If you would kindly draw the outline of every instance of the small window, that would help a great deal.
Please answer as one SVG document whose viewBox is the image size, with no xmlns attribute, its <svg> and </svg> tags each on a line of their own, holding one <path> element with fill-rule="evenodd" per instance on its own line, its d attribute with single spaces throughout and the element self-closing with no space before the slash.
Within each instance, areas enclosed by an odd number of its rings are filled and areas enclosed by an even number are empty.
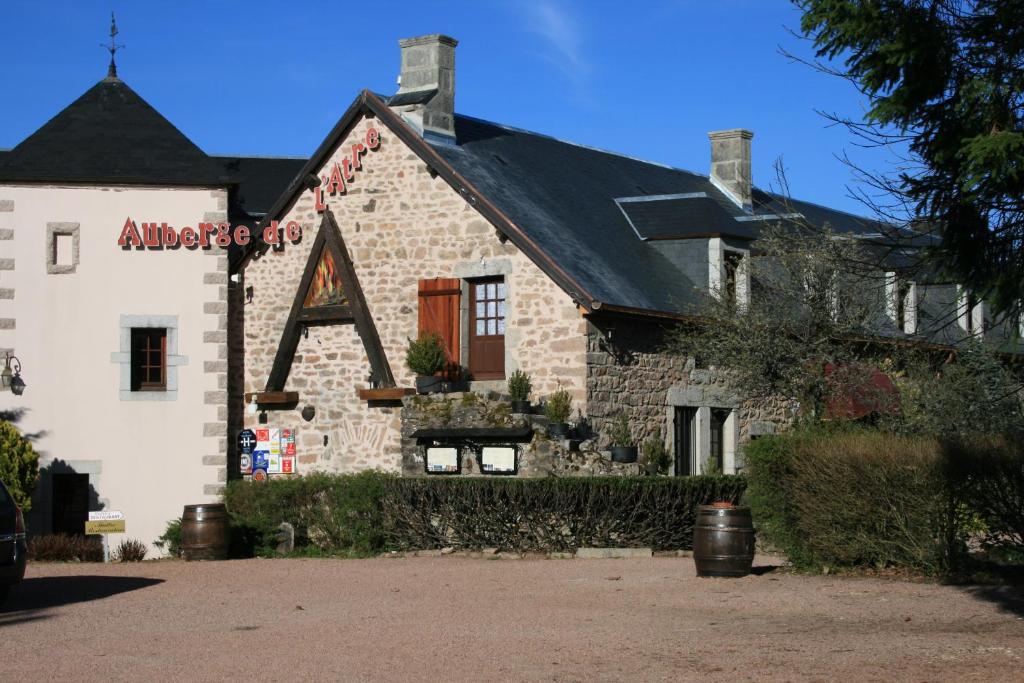
<svg viewBox="0 0 1024 683">
<path fill-rule="evenodd" d="M 131 328 L 131 391 L 166 391 L 167 366 L 166 346 L 167 332 L 166 328 Z"/>
<path fill-rule="evenodd" d="M 80 232 L 78 223 L 62 222 L 47 223 L 45 252 L 46 270 L 48 274 L 71 274 L 76 272 L 79 259 L 79 244 Z"/>
</svg>

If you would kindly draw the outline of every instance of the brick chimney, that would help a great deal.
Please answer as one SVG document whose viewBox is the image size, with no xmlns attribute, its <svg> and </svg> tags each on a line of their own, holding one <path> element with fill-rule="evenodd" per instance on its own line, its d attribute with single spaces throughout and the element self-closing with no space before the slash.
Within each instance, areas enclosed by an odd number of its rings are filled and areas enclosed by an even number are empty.
<svg viewBox="0 0 1024 683">
<path fill-rule="evenodd" d="M 445 142 L 454 142 L 455 49 L 458 43 L 455 39 L 441 34 L 435 34 L 399 40 L 401 55 L 401 68 L 398 91 L 392 99 L 392 105 L 426 137 Z"/>
<path fill-rule="evenodd" d="M 708 132 L 708 136 L 711 142 L 711 164 L 710 179 L 715 185 L 746 211 L 752 211 L 751 141 L 754 133 L 745 129 L 733 129 L 729 130 Z"/>
</svg>

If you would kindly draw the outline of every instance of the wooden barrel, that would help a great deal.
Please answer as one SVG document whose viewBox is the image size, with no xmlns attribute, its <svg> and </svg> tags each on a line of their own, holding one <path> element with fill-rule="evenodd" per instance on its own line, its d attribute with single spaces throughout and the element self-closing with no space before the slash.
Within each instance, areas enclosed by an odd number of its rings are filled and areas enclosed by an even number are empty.
<svg viewBox="0 0 1024 683">
<path fill-rule="evenodd" d="M 755 550 L 755 537 L 749 507 L 702 505 L 698 507 L 693 540 L 693 554 L 698 577 L 743 577 L 750 573 Z"/>
<path fill-rule="evenodd" d="M 229 544 L 229 522 L 225 504 L 185 505 L 182 520 L 181 529 L 183 557 L 187 560 L 226 560 Z"/>
</svg>

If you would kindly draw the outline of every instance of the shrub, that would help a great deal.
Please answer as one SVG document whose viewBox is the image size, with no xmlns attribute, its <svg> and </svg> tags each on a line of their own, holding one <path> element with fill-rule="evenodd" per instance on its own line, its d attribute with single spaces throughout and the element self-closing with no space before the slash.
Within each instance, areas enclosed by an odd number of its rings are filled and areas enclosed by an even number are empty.
<svg viewBox="0 0 1024 683">
<path fill-rule="evenodd" d="M 507 382 L 510 398 L 515 401 L 528 401 L 532 390 L 532 384 L 530 375 L 520 370 L 516 370 L 510 376 Z"/>
<path fill-rule="evenodd" d="M 224 495 L 233 523 L 233 540 L 244 538 L 244 551 L 265 555 L 275 553 L 277 528 L 285 520 L 295 527 L 295 552 L 305 556 L 373 553 L 388 547 L 396 549 L 472 548 L 491 547 L 523 551 L 556 551 L 588 546 L 632 546 L 674 549 L 691 547 L 696 505 L 721 499 L 738 502 L 747 484 L 743 477 L 615 478 L 558 478 L 534 479 L 397 477 L 375 471 L 351 475 L 314 474 L 257 484 L 241 481 L 229 482 Z"/>
<path fill-rule="evenodd" d="M 619 413 L 614 420 L 610 422 L 609 435 L 612 447 L 628 447 L 634 445 L 629 425 L 628 418 L 625 413 Z"/>
<path fill-rule="evenodd" d="M 763 437 L 746 446 L 749 485 L 748 498 L 760 536 L 786 553 L 795 565 L 810 568 L 845 565 L 906 566 L 933 572 L 951 569 L 964 547 L 962 511 L 947 485 L 937 441 L 930 438 L 901 436 L 868 429 L 819 428 L 772 437 Z"/>
<path fill-rule="evenodd" d="M 273 554 L 276 550 L 278 528 L 283 521 L 294 525 L 296 550 L 311 548 L 322 552 L 341 551 L 368 553 L 380 550 L 383 545 L 379 504 L 385 483 L 392 479 L 393 475 L 370 471 L 349 475 L 336 475 L 317 473 L 287 478 L 275 478 L 263 483 L 240 481 L 229 482 L 223 495 L 232 521 L 232 555 Z"/>
<path fill-rule="evenodd" d="M 438 333 L 425 333 L 420 335 L 418 339 L 409 341 L 406 357 L 406 365 L 414 374 L 422 376 L 431 376 L 445 368 L 446 362 L 446 356 L 443 341 Z"/>
<path fill-rule="evenodd" d="M 388 546 L 398 549 L 465 548 L 493 547 L 505 550 L 528 551 L 570 551 L 580 547 L 651 547 L 658 550 L 691 548 L 696 506 L 722 499 L 738 503 L 746 484 L 743 476 L 658 478 L 617 477 L 518 479 L 460 478 L 405 478 L 386 481 L 382 506 L 384 530 Z"/>
<path fill-rule="evenodd" d="M 544 412 L 549 421 L 553 424 L 566 423 L 571 413 L 571 408 L 572 402 L 571 395 L 566 389 L 560 389 L 549 396 L 544 406 Z"/>
<path fill-rule="evenodd" d="M 104 558 L 103 543 L 99 538 L 76 535 L 56 534 L 48 534 L 30 537 L 27 544 L 27 559 L 31 561 L 74 562 L 103 562 Z"/>
<path fill-rule="evenodd" d="M 182 535 L 181 526 L 182 522 L 181 518 L 176 518 L 168 521 L 164 534 L 154 541 L 153 545 L 162 551 L 166 551 L 170 557 L 182 557 Z"/>
<path fill-rule="evenodd" d="M 148 550 L 146 545 L 141 541 L 134 539 L 126 539 L 119 544 L 111 554 L 111 560 L 119 562 L 140 562 L 145 559 Z"/>
<path fill-rule="evenodd" d="M 31 509 L 31 500 L 38 474 L 38 456 L 29 440 L 24 437 L 12 423 L 0 419 L 0 479 L 8 488 L 16 504 L 26 513 Z"/>
<path fill-rule="evenodd" d="M 645 465 L 650 465 L 656 474 L 667 474 L 671 462 L 671 458 L 668 450 L 664 444 L 663 440 L 660 435 L 656 438 L 649 439 L 643 443 L 643 461 Z"/>
</svg>

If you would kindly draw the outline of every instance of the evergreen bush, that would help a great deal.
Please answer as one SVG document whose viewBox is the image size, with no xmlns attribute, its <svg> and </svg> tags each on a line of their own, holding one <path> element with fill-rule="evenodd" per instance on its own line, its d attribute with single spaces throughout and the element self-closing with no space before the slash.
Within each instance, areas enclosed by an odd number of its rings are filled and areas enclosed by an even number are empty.
<svg viewBox="0 0 1024 683">
<path fill-rule="evenodd" d="M 549 421 L 553 424 L 567 423 L 568 419 L 571 414 L 571 395 L 566 389 L 560 389 L 549 396 L 544 405 L 544 412 Z"/>
<path fill-rule="evenodd" d="M 530 375 L 520 370 L 516 370 L 508 378 L 507 383 L 510 399 L 514 401 L 528 401 L 532 390 L 532 384 Z"/>
<path fill-rule="evenodd" d="M 446 362 L 446 356 L 443 341 L 438 333 L 425 333 L 420 335 L 418 339 L 409 341 L 406 357 L 406 366 L 415 374 L 421 376 L 430 376 L 444 369 Z"/>
<path fill-rule="evenodd" d="M 0 479 L 7 487 L 17 505 L 26 513 L 31 509 L 32 498 L 38 475 L 38 456 L 29 440 L 24 437 L 13 424 L 5 420 L 0 420 Z"/>
</svg>

